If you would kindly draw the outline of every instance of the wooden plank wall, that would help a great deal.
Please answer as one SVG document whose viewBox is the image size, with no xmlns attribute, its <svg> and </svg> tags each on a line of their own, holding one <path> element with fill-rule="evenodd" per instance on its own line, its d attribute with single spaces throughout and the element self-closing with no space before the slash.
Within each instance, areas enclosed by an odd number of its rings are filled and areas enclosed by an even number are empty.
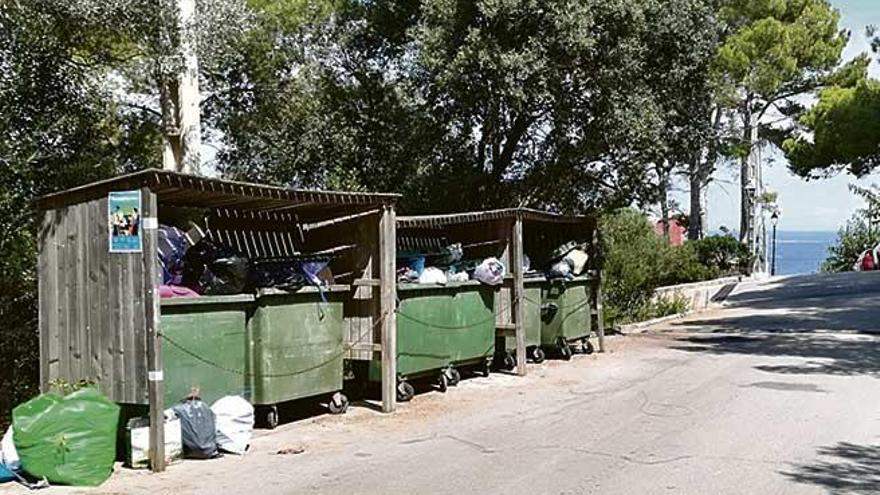
<svg viewBox="0 0 880 495">
<path fill-rule="evenodd" d="M 323 222 L 312 222 L 304 231 L 303 253 L 327 253 L 332 255 L 331 268 L 337 283 L 352 285 L 351 296 L 344 303 L 344 312 L 346 349 L 344 358 L 355 360 L 372 360 L 376 347 L 380 342 L 380 333 L 377 325 L 380 313 L 379 288 L 376 282 L 380 279 L 379 252 L 379 225 L 382 209 L 374 209 Z"/>
<path fill-rule="evenodd" d="M 380 297 L 380 287 L 376 285 L 357 285 L 352 288 L 352 297 L 345 303 L 344 310 L 347 358 L 354 360 L 365 360 L 380 359 L 379 353 L 374 353 L 375 345 L 381 344 L 381 331 L 379 327 L 381 311 Z M 379 226 L 382 212 L 378 212 L 374 215 L 357 221 L 355 232 L 357 248 L 351 252 L 348 266 L 353 272 L 352 281 L 369 279 L 378 281 L 381 277 L 379 258 Z"/>
<path fill-rule="evenodd" d="M 498 247 L 499 252 L 497 256 L 501 262 L 505 265 L 507 271 L 504 282 L 499 288 L 496 294 L 495 310 L 496 322 L 496 327 L 505 327 L 514 323 L 514 319 L 512 314 L 513 304 L 513 291 L 514 281 L 512 277 L 514 267 L 512 265 L 512 221 L 499 221 L 495 227 L 497 238 L 503 241 Z"/>
<path fill-rule="evenodd" d="M 43 213 L 39 235 L 39 309 L 41 390 L 47 390 L 51 381 L 60 379 L 69 382 L 84 380 L 94 381 L 112 400 L 123 403 L 147 404 L 147 392 L 144 283 L 144 253 L 109 253 L 108 226 L 108 204 L 107 197 Z"/>
</svg>

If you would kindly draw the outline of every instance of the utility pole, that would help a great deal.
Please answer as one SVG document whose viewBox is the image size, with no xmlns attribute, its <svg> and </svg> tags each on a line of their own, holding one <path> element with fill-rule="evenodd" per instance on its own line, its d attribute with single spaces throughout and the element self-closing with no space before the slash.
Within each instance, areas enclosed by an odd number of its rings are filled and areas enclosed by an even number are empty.
<svg viewBox="0 0 880 495">
<path fill-rule="evenodd" d="M 163 169 L 192 174 L 199 174 L 201 140 L 200 117 L 200 97 L 198 77 L 199 70 L 195 42 L 195 0 L 172 0 L 177 15 L 178 45 L 174 48 L 179 59 L 173 66 L 177 74 L 164 77 L 160 94 L 164 126 Z"/>
<path fill-rule="evenodd" d="M 763 208 L 757 204 L 758 197 L 764 193 L 761 165 L 761 154 L 758 144 L 758 125 L 750 111 L 746 111 L 743 119 L 744 127 L 743 136 L 749 147 L 747 155 L 741 158 L 741 208 L 740 241 L 746 244 L 748 250 L 754 257 L 753 270 L 764 272 L 768 271 L 766 251 L 766 229 Z M 751 106 L 747 102 L 746 109 Z"/>
</svg>

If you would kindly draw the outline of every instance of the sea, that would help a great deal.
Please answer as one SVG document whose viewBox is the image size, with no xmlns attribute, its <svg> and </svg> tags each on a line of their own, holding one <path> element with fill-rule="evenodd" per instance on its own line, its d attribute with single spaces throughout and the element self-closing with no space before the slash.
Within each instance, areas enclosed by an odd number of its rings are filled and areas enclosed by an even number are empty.
<svg viewBox="0 0 880 495">
<path fill-rule="evenodd" d="M 777 275 L 788 275 L 816 273 L 827 256 L 829 247 L 834 244 L 837 238 L 837 232 L 831 231 L 787 231 L 779 230 L 777 234 Z M 768 244 L 768 251 L 772 252 L 772 248 Z"/>
</svg>

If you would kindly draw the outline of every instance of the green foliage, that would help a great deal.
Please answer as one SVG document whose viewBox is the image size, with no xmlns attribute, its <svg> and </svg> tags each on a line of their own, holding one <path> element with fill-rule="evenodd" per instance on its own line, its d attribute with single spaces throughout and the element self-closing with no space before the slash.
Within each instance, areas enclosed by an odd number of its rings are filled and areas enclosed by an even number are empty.
<svg viewBox="0 0 880 495">
<path fill-rule="evenodd" d="M 734 275 L 747 275 L 750 267 L 752 258 L 746 246 L 733 237 L 725 235 L 714 235 L 697 241 L 693 241 L 687 244 L 696 254 L 698 262 L 712 272 L 714 277 Z"/>
<path fill-rule="evenodd" d="M 157 122 L 141 111 L 124 110 L 113 100 L 112 88 L 102 84 L 101 75 L 90 72 L 106 60 L 107 54 L 95 47 L 97 33 L 76 23 L 76 19 L 58 15 L 55 3 L 20 0 L 0 3 L 0 116 L 0 343 L 0 370 L 0 424 L 10 407 L 36 394 L 38 378 L 38 339 L 36 319 L 36 227 L 32 202 L 38 196 L 107 177 L 120 172 L 159 163 L 160 156 L 154 148 L 158 134 Z"/>
<path fill-rule="evenodd" d="M 828 250 L 828 255 L 819 269 L 824 272 L 841 272 L 852 271 L 854 266 L 862 252 L 880 244 L 880 231 L 877 227 L 871 228 L 866 211 L 858 211 L 847 223 L 845 227 L 839 230 L 837 240 Z"/>
<path fill-rule="evenodd" d="M 622 209 L 602 217 L 601 228 L 603 233 L 604 275 L 603 294 L 605 298 L 607 320 L 616 324 L 644 320 L 669 314 L 672 309 L 680 309 L 680 302 L 674 300 L 666 301 L 653 297 L 658 287 L 701 281 L 715 278 L 720 273 L 718 269 L 702 262 L 698 248 L 699 243 L 690 242 L 680 247 L 671 247 L 662 237 L 657 235 L 652 225 L 642 213 L 633 209 Z"/>
<path fill-rule="evenodd" d="M 706 103 L 707 73 L 718 32 L 711 7 L 703 0 L 647 1 L 557 0 L 537 3 L 531 0 L 458 2 L 427 0 L 420 2 L 336 2 L 334 15 L 302 22 L 299 10 L 267 8 L 260 14 L 249 44 L 240 46 L 235 68 L 212 76 L 216 85 L 230 88 L 217 96 L 217 111 L 207 118 L 220 132 L 225 145 L 219 156 L 223 173 L 236 177 L 324 187 L 343 183 L 350 187 L 403 192 L 405 210 L 456 210 L 520 204 L 575 210 L 652 200 L 656 190 L 648 165 L 664 158 L 679 159 L 700 137 L 706 119 L 696 114 Z"/>
<path fill-rule="evenodd" d="M 871 173 L 880 162 L 880 82 L 873 80 L 863 80 L 853 87 L 831 87 L 820 92 L 818 102 L 799 119 L 799 125 L 811 136 L 801 135 L 784 141 L 783 148 L 792 170 L 797 174 L 806 177 L 825 174 L 843 169 L 859 177 Z"/>
<path fill-rule="evenodd" d="M 807 91 L 818 83 L 817 76 L 834 69 L 849 38 L 838 26 L 840 15 L 826 0 L 735 0 L 727 3 L 720 13 L 731 31 L 719 50 L 715 66 L 719 83 L 727 95 L 738 100 L 754 95 L 769 99 L 779 94 L 794 91 Z"/>
</svg>

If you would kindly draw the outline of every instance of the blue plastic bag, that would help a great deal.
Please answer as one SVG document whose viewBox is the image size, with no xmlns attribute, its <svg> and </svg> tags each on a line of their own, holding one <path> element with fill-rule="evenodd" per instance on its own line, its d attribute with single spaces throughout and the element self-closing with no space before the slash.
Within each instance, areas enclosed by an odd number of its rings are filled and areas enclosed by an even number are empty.
<svg viewBox="0 0 880 495">
<path fill-rule="evenodd" d="M 6 483 L 4 482 L 14 481 L 16 478 L 13 472 L 4 465 L 5 464 L 0 463 L 0 483 Z"/>
</svg>

